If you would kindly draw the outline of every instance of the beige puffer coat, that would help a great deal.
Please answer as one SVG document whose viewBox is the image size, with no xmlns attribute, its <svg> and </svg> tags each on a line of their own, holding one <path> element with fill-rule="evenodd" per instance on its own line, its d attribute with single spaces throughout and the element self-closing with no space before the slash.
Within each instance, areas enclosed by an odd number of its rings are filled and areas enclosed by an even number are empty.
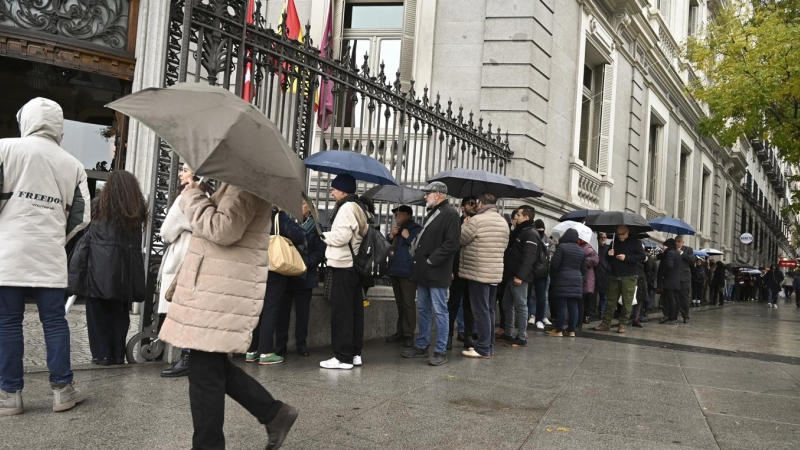
<svg viewBox="0 0 800 450">
<path fill-rule="evenodd" d="M 193 232 L 185 259 L 178 272 L 176 288 L 168 315 L 158 337 L 176 347 L 221 353 L 245 353 L 250 344 L 252 332 L 256 326 L 263 304 L 267 283 L 269 235 L 272 204 L 235 186 L 223 184 L 209 200 L 199 188 L 182 193 L 181 206 L 192 226 Z"/>
<path fill-rule="evenodd" d="M 498 212 L 496 207 L 492 205 L 480 209 L 477 214 L 462 224 L 460 241 L 461 247 L 461 253 L 459 265 L 459 276 L 465 279 L 490 284 L 501 283 L 504 269 L 504 253 L 508 243 L 510 232 L 508 224 Z"/>
</svg>

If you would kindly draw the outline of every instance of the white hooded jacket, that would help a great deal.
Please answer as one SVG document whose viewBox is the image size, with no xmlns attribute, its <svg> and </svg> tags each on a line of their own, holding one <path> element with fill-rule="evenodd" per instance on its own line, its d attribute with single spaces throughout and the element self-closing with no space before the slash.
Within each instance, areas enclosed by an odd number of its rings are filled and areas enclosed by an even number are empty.
<svg viewBox="0 0 800 450">
<path fill-rule="evenodd" d="M 63 288 L 67 286 L 67 256 L 64 248 L 68 240 L 90 223 L 90 200 L 85 169 L 79 161 L 60 147 L 64 120 L 61 107 L 54 101 L 42 98 L 35 98 L 26 104 L 17 115 L 22 138 L 0 139 L 0 286 Z"/>
</svg>

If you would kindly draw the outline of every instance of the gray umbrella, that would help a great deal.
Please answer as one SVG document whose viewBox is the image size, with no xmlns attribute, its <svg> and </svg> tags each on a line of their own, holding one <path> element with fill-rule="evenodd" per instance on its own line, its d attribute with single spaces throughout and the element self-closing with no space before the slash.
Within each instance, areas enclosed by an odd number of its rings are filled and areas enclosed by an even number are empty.
<svg viewBox="0 0 800 450">
<path fill-rule="evenodd" d="M 422 191 L 404 186 L 384 185 L 386 186 L 375 186 L 364 193 L 365 197 L 375 200 L 408 205 L 425 205 L 424 194 Z"/>
<path fill-rule="evenodd" d="M 225 89 L 202 83 L 181 83 L 168 88 L 148 88 L 106 105 L 142 122 L 168 143 L 199 176 L 204 176 L 237 186 L 279 206 L 297 217 L 302 217 L 302 206 L 306 170 L 300 158 L 293 152 L 277 127 L 257 109 Z"/>
</svg>

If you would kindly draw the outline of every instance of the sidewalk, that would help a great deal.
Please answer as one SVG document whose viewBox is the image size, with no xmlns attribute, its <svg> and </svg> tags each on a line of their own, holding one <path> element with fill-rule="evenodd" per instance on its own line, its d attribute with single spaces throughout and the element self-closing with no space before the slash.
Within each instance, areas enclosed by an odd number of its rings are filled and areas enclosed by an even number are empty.
<svg viewBox="0 0 800 450">
<path fill-rule="evenodd" d="M 424 360 L 401 359 L 402 347 L 380 341 L 369 342 L 364 350 L 364 366 L 350 371 L 328 371 L 318 368 L 319 361 L 330 357 L 330 348 L 313 349 L 310 359 L 290 354 L 285 363 L 267 367 L 245 363 L 238 357 L 235 362 L 262 383 L 278 398 L 300 408 L 300 417 L 283 448 L 288 449 L 581 449 L 800 449 L 800 310 L 787 303 L 772 311 L 763 304 L 746 304 L 692 309 L 691 325 L 670 326 L 647 323 L 644 329 L 630 329 L 628 334 L 586 332 L 578 338 L 553 338 L 532 331 L 527 349 L 500 348 L 490 361 L 461 358 L 459 348 L 447 353 L 451 362 L 441 367 L 429 367 Z M 86 402 L 69 413 L 52 414 L 46 372 L 26 375 L 25 415 L 0 419 L 3 437 L 0 448 L 29 449 L 88 449 L 189 448 L 192 431 L 187 379 L 160 379 L 159 372 L 167 364 L 150 363 L 110 369 L 76 370 L 76 385 L 90 394 Z M 225 429 L 229 449 L 257 449 L 266 445 L 264 429 L 240 406 L 228 398 Z"/>
</svg>

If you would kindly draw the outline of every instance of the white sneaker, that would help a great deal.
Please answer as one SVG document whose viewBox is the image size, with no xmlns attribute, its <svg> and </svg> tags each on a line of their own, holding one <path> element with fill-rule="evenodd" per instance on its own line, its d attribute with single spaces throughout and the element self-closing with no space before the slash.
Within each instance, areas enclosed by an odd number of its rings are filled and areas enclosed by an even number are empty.
<svg viewBox="0 0 800 450">
<path fill-rule="evenodd" d="M 536 323 L 535 316 L 530 316 L 528 322 L 528 324 L 535 325 Z"/>
<path fill-rule="evenodd" d="M 776 302 L 774 305 L 773 303 L 773 308 L 776 309 L 778 308 L 778 304 Z"/>
<path fill-rule="evenodd" d="M 341 362 L 335 357 L 325 361 L 320 362 L 320 367 L 327 369 L 335 369 L 350 370 L 353 368 L 353 364 L 347 364 Z"/>
<path fill-rule="evenodd" d="M 536 322 L 536 328 L 539 330 L 543 330 L 545 327 L 544 323 L 540 321 L 538 322 Z"/>
<path fill-rule="evenodd" d="M 546 318 L 544 318 L 543 321 L 542 321 L 544 325 L 549 326 L 553 324 Z"/>
<path fill-rule="evenodd" d="M 353 366 L 362 366 L 362 357 L 359 355 L 353 357 Z"/>
</svg>

